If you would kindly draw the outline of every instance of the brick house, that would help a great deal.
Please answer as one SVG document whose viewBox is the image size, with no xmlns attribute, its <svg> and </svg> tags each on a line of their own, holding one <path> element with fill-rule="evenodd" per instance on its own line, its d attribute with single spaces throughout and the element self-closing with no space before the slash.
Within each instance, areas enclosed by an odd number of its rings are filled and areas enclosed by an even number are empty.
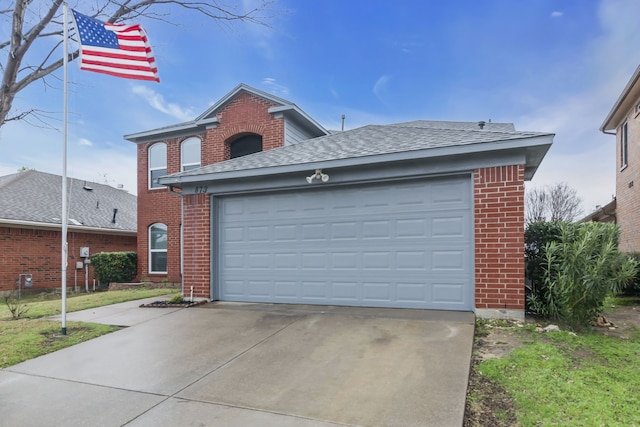
<svg viewBox="0 0 640 427">
<path fill-rule="evenodd" d="M 182 280 L 184 293 L 211 300 L 415 308 L 472 311 L 481 316 L 524 318 L 524 180 L 530 180 L 552 143 L 553 134 L 517 131 L 510 123 L 418 121 L 380 126 L 372 125 L 341 132 L 328 132 L 293 103 L 241 84 L 193 121 L 124 136 L 138 145 L 138 251 L 140 276 L 156 280 Z"/>
<path fill-rule="evenodd" d="M 33 289 L 59 289 L 61 285 L 61 208 L 62 177 L 29 169 L 15 174 L 0 177 L 0 293 L 16 290 L 18 279 L 25 279 L 27 274 L 31 274 Z M 136 217 L 137 204 L 136 196 L 110 186 L 68 178 L 69 221 L 67 239 L 69 258 L 67 272 L 67 287 L 84 289 L 86 272 L 93 288 L 93 272 L 90 266 L 85 266 L 80 251 L 80 247 L 89 247 L 89 254 L 117 251 L 135 251 L 137 242 Z M 78 269 L 78 262 L 83 263 Z"/>
<path fill-rule="evenodd" d="M 616 139 L 616 207 L 615 211 L 616 221 L 620 228 L 619 249 L 625 252 L 640 252 L 640 192 L 638 188 L 640 182 L 640 67 L 638 67 L 609 112 L 600 128 L 603 133 L 615 135 Z"/>
</svg>

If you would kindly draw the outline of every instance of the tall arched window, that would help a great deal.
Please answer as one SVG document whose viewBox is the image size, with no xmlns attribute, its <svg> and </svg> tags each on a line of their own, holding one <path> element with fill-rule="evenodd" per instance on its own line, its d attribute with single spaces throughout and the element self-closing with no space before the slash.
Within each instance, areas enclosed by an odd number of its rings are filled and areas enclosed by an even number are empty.
<svg viewBox="0 0 640 427">
<path fill-rule="evenodd" d="M 262 151 L 262 136 L 254 134 L 243 136 L 230 143 L 230 157 L 231 159 L 251 154 Z"/>
<path fill-rule="evenodd" d="M 167 225 L 160 223 L 154 223 L 149 228 L 149 273 L 167 273 Z"/>
<path fill-rule="evenodd" d="M 167 148 L 165 143 L 156 143 L 149 148 L 148 155 L 149 171 L 148 180 L 149 184 L 148 188 L 162 188 L 163 186 L 158 183 L 158 178 L 167 174 Z"/>
<path fill-rule="evenodd" d="M 181 157 L 182 171 L 185 171 L 193 169 L 199 168 L 201 164 L 201 139 L 194 137 L 186 139 L 182 142 L 181 147 Z"/>
</svg>

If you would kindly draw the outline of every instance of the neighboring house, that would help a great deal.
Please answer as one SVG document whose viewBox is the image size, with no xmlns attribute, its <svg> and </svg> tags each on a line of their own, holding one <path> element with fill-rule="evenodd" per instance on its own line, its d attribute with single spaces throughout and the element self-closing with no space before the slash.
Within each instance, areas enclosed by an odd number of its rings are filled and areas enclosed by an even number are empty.
<svg viewBox="0 0 640 427">
<path fill-rule="evenodd" d="M 596 210 L 591 213 L 578 221 L 579 222 L 597 222 L 612 223 L 616 223 L 616 200 L 615 198 L 610 202 L 603 206 L 596 206 Z"/>
<path fill-rule="evenodd" d="M 0 292 L 15 290 L 21 274 L 32 275 L 33 289 L 52 289 L 61 287 L 61 247 L 62 177 L 33 170 L 27 170 L 14 174 L 0 177 Z M 78 268 L 77 263 L 85 261 L 80 255 L 80 247 L 88 247 L 90 255 L 100 252 L 123 251 L 136 251 L 136 196 L 110 186 L 69 178 L 67 188 L 69 216 L 67 241 L 69 258 L 67 270 L 67 286 L 72 289 L 76 286 L 85 289 L 85 268 Z M 93 290 L 93 271 L 88 267 L 89 276 Z"/>
<path fill-rule="evenodd" d="M 337 133 L 328 132 L 293 103 L 241 84 L 194 121 L 125 136 L 138 145 L 138 231 L 139 275 L 155 280 L 183 278 L 184 293 L 211 300 L 435 309 L 473 311 L 484 317 L 524 318 L 524 181 L 531 179 L 553 141 L 553 134 L 518 131 L 509 123 L 418 121 L 381 126 L 372 125 Z"/>
<path fill-rule="evenodd" d="M 608 114 L 600 128 L 603 133 L 616 135 L 616 217 L 620 230 L 619 249 L 626 252 L 640 252 L 640 116 L 640 67 L 638 67 Z"/>
</svg>

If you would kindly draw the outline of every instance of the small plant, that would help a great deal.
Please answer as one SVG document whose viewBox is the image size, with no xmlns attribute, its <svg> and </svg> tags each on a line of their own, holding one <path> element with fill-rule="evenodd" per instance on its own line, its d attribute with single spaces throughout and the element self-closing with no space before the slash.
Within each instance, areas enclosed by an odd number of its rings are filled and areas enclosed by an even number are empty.
<svg viewBox="0 0 640 427">
<path fill-rule="evenodd" d="M 15 292 L 12 292 L 7 295 L 4 298 L 5 303 L 9 310 L 11 314 L 13 320 L 17 320 L 27 313 L 30 307 L 25 303 L 21 299 L 17 298 Z"/>
<path fill-rule="evenodd" d="M 144 283 L 151 283 L 151 279 L 147 278 L 143 278 L 139 280 L 141 281 L 139 282 Z"/>
<path fill-rule="evenodd" d="M 168 303 L 171 304 L 180 304 L 184 302 L 185 301 L 182 295 L 180 294 L 175 294 L 169 299 Z"/>
</svg>

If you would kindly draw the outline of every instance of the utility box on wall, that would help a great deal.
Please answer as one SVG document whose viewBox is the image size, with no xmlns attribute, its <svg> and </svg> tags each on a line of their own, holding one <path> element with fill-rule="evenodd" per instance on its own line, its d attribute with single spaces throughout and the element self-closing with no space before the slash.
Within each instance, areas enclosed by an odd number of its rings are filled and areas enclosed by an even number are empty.
<svg viewBox="0 0 640 427">
<path fill-rule="evenodd" d="M 90 256 L 89 253 L 89 247 L 80 247 L 80 257 L 83 258 L 87 258 Z"/>
</svg>

